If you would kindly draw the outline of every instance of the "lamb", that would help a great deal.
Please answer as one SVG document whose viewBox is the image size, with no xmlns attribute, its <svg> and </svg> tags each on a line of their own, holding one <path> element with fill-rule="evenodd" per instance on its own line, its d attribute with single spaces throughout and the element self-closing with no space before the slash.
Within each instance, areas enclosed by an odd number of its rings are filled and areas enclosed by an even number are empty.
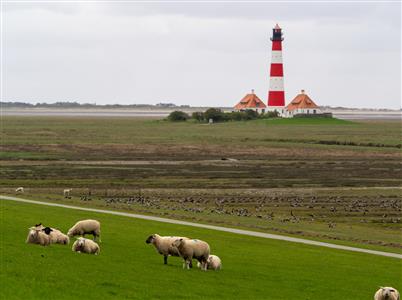
<svg viewBox="0 0 402 300">
<path fill-rule="evenodd" d="M 180 239 L 189 239 L 185 237 L 167 236 L 161 236 L 157 234 L 152 234 L 154 235 L 149 236 L 146 241 L 147 244 L 153 244 L 156 249 L 158 253 L 164 256 L 164 264 L 168 264 L 167 263 L 168 256 L 175 256 L 179 257 L 180 256 L 178 250 L 175 246 L 172 245 L 175 240 Z"/>
<path fill-rule="evenodd" d="M 399 292 L 395 289 L 391 287 L 380 287 L 380 289 L 376 292 L 374 296 L 374 300 L 400 300 L 400 296 Z"/>
<path fill-rule="evenodd" d="M 100 253 L 100 248 L 98 244 L 92 240 L 81 237 L 74 242 L 74 243 L 72 247 L 72 251 L 74 251 L 80 253 L 94 254 L 97 255 Z"/>
<path fill-rule="evenodd" d="M 94 237 L 94 241 L 99 240 L 100 243 L 100 222 L 96 220 L 91 220 L 89 219 L 87 220 L 78 221 L 74 226 L 70 228 L 67 234 L 70 237 L 80 235 L 83 237 L 87 234 L 92 234 Z"/>
<path fill-rule="evenodd" d="M 46 227 L 41 230 L 44 232 L 50 237 L 51 243 L 56 243 L 66 245 L 70 244 L 69 243 L 69 237 L 61 232 L 60 230 L 54 228 Z"/>
<path fill-rule="evenodd" d="M 197 239 L 187 240 L 181 238 L 175 240 L 172 245 L 177 247 L 178 251 L 180 255 L 184 260 L 183 268 L 187 267 L 188 270 L 190 268 L 190 264 L 193 258 L 197 259 L 201 264 L 201 269 L 207 271 L 207 262 L 210 252 L 210 246 L 205 242 Z"/>
<path fill-rule="evenodd" d="M 218 256 L 214 255 L 209 255 L 207 262 L 207 269 L 218 270 L 220 270 L 222 267 L 221 259 Z M 201 265 L 199 261 L 197 264 L 197 268 L 198 266 L 200 269 Z"/>
<path fill-rule="evenodd" d="M 30 227 L 29 230 L 28 237 L 27 235 L 26 243 L 38 244 L 43 246 L 47 246 L 50 245 L 50 237 L 40 229 L 39 229 L 35 227 Z"/>
<path fill-rule="evenodd" d="M 70 195 L 70 194 L 72 190 L 73 189 L 64 189 L 63 194 L 65 198 L 71 198 Z"/>
<path fill-rule="evenodd" d="M 23 187 L 19 187 L 17 188 L 16 188 L 15 192 L 18 193 L 24 193 L 24 188 Z"/>
</svg>

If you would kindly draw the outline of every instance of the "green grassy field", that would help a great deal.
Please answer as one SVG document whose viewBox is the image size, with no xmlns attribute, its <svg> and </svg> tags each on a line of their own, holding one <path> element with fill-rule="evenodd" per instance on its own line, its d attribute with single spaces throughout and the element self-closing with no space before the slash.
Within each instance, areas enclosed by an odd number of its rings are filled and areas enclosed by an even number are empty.
<svg viewBox="0 0 402 300">
<path fill-rule="evenodd" d="M 271 299 L 371 299 L 379 285 L 401 287 L 401 261 L 396 259 L 258 238 L 181 226 L 87 212 L 73 211 L 67 209 L 1 201 L 1 280 L 0 299 L 70 299 L 74 298 L 97 299 L 125 298 L 130 299 Z M 73 253 L 69 246 L 53 245 L 46 247 L 24 244 L 28 227 L 38 222 L 52 225 L 65 231 L 78 220 L 84 218 L 96 218 L 102 222 L 102 235 L 101 252 L 99 256 L 95 256 Z M 146 237 L 151 233 L 178 234 L 203 239 L 209 242 L 213 252 L 223 259 L 223 270 L 216 272 L 210 271 L 204 272 L 197 269 L 183 270 L 181 259 L 171 257 L 168 266 L 163 265 L 161 256 L 150 246 L 145 244 Z"/>
<path fill-rule="evenodd" d="M 355 122 L 332 119 L 275 119 L 225 123 L 209 125 L 192 122 L 174 123 L 154 119 L 98 117 L 6 117 L 2 118 L 1 144 L 0 193 L 16 196 L 15 188 L 22 185 L 26 191 L 21 197 L 143 213 L 214 224 L 351 244 L 395 252 L 402 251 L 401 209 L 402 205 L 401 189 L 402 185 L 400 122 Z M 73 188 L 72 199 L 66 199 L 62 196 L 64 188 Z"/>
</svg>

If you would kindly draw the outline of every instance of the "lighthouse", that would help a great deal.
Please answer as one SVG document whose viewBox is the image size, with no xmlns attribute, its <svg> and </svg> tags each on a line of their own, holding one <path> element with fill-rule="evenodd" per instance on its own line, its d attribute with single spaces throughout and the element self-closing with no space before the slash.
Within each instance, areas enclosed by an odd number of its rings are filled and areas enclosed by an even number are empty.
<svg viewBox="0 0 402 300">
<path fill-rule="evenodd" d="M 284 85 L 283 74 L 282 51 L 282 43 L 283 39 L 282 34 L 282 30 L 277 23 L 273 30 L 273 34 L 271 38 L 272 44 L 272 54 L 270 70 L 270 85 L 268 95 L 268 103 L 267 110 L 272 111 L 276 110 L 280 114 L 284 113 L 285 104 Z"/>
</svg>

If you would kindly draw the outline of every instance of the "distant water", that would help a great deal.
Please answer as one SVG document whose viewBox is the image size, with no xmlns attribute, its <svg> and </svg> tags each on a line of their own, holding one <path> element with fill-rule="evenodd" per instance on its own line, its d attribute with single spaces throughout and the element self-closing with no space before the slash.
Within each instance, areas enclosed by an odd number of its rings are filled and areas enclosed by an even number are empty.
<svg viewBox="0 0 402 300">
<path fill-rule="evenodd" d="M 124 112 L 120 111 L 83 111 L 85 110 L 77 111 L 37 111 L 15 110 L 3 110 L 2 113 L 3 116 L 73 116 L 96 117 L 158 117 L 163 118 L 169 115 L 170 112 L 159 112 L 157 111 L 153 112 L 131 111 Z"/>
<path fill-rule="evenodd" d="M 132 110 L 128 111 L 98 110 L 41 110 L 17 109 L 5 109 L 1 111 L 1 115 L 6 116 L 64 116 L 75 117 L 73 116 L 82 117 L 144 117 L 163 118 L 169 115 L 170 111 L 140 111 Z M 402 120 L 402 116 L 401 112 L 368 112 L 364 111 L 348 112 L 341 111 L 339 112 L 333 112 L 333 116 L 340 119 L 349 120 Z"/>
<path fill-rule="evenodd" d="M 402 118 L 402 114 L 400 113 L 385 113 L 385 114 L 380 112 L 376 113 L 363 113 L 365 112 L 350 113 L 344 114 L 346 113 L 338 113 L 334 112 L 333 115 L 335 118 L 347 120 L 401 120 Z"/>
</svg>

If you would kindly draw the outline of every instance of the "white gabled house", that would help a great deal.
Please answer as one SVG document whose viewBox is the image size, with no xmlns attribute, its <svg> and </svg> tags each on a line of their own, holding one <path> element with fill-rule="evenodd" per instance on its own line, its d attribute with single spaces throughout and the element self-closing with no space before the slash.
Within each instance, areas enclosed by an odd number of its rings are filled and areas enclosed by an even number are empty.
<svg viewBox="0 0 402 300">
<path fill-rule="evenodd" d="M 291 118 L 292 117 L 299 114 L 308 115 L 316 115 L 323 114 L 323 112 L 317 104 L 306 94 L 304 90 L 301 90 L 301 93 L 296 96 L 285 108 L 284 112 L 283 117 Z"/>
</svg>

